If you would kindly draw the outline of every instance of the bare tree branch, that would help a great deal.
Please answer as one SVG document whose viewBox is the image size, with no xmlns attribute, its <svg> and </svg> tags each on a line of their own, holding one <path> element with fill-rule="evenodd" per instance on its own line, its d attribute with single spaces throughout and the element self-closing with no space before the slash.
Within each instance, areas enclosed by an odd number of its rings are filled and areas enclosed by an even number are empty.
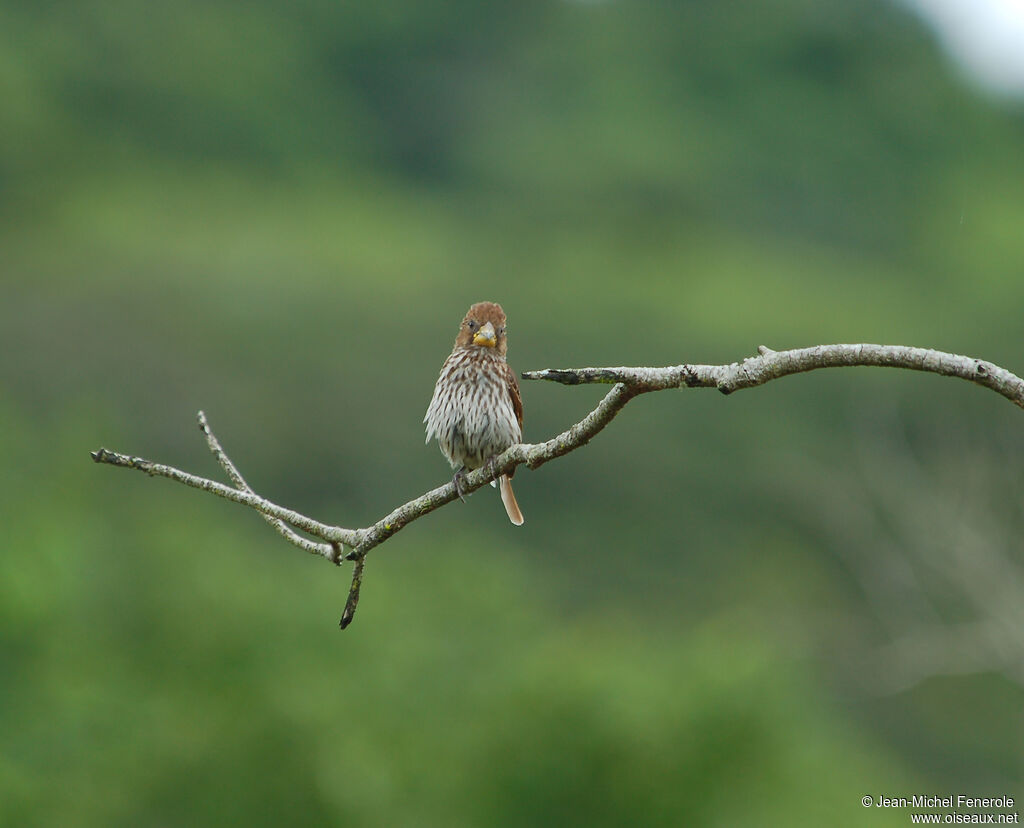
<svg viewBox="0 0 1024 828">
<path fill-rule="evenodd" d="M 523 464 L 533 469 L 584 445 L 600 432 L 633 397 L 649 392 L 686 387 L 716 388 L 726 394 L 788 375 L 826 367 L 853 366 L 897 367 L 959 377 L 990 388 L 1024 409 L 1024 380 L 1005 369 L 979 359 L 920 348 L 863 344 L 840 344 L 777 352 L 760 345 L 758 356 L 727 365 L 681 365 L 658 368 L 630 367 L 558 369 L 524 372 L 523 379 L 544 379 L 567 384 L 604 383 L 615 384 L 595 408 L 580 421 L 545 443 L 513 445 L 491 463 L 462 477 L 461 492 L 470 493 Z M 150 475 L 165 477 L 256 509 L 282 536 L 298 547 L 339 564 L 342 544 L 351 550 L 343 557 L 356 562 L 352 585 L 341 624 L 343 629 L 351 622 L 358 600 L 365 554 L 415 520 L 456 499 L 459 495 L 452 481 L 400 506 L 367 528 L 351 529 L 327 525 L 255 495 L 221 447 L 201 411 L 198 420 L 212 453 L 234 483 L 235 488 L 138 457 L 100 449 L 90 454 L 96 462 L 141 470 Z M 289 526 L 302 530 L 325 543 L 318 543 L 297 535 Z"/>
<path fill-rule="evenodd" d="M 922 348 L 865 344 L 837 344 L 785 351 L 774 351 L 762 345 L 758 349 L 760 355 L 727 365 L 683 365 L 660 368 L 607 368 L 551 369 L 523 373 L 524 379 L 543 379 L 568 384 L 621 382 L 638 389 L 638 393 L 680 387 L 713 387 L 726 394 L 742 389 L 757 386 L 781 377 L 827 367 L 861 366 L 894 367 L 928 372 L 965 379 L 993 390 L 1024 408 L 1024 380 L 1003 368 L 975 358 Z"/>
</svg>

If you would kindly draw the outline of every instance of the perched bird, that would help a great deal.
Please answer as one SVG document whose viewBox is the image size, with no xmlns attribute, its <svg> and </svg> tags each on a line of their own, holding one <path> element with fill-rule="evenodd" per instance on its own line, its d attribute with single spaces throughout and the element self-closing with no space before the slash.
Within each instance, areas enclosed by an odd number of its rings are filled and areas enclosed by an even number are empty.
<svg viewBox="0 0 1024 828">
<path fill-rule="evenodd" d="M 457 490 L 464 472 L 484 466 L 506 449 L 521 441 L 523 413 L 518 381 L 507 363 L 506 315 L 499 304 L 481 301 L 470 308 L 460 326 L 452 352 L 443 365 L 425 416 L 427 442 L 436 436 L 441 452 L 456 471 L 454 479 Z M 498 477 L 501 498 L 512 524 L 521 525 L 524 521 L 512 489 L 511 473 Z"/>
</svg>

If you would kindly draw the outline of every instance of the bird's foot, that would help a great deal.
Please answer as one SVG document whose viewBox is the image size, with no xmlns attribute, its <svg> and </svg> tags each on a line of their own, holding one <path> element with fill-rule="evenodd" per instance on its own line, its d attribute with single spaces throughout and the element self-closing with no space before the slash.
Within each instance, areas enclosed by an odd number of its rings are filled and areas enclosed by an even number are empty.
<svg viewBox="0 0 1024 828">
<path fill-rule="evenodd" d="M 462 491 L 462 484 L 466 471 L 466 467 L 462 465 L 455 473 L 453 477 L 453 482 L 457 494 L 460 500 L 465 504 L 465 498 Z"/>
<path fill-rule="evenodd" d="M 493 478 L 495 475 L 495 462 L 497 455 L 493 455 L 487 460 L 485 464 L 488 476 Z M 491 480 L 491 486 L 495 485 L 495 481 Z"/>
</svg>

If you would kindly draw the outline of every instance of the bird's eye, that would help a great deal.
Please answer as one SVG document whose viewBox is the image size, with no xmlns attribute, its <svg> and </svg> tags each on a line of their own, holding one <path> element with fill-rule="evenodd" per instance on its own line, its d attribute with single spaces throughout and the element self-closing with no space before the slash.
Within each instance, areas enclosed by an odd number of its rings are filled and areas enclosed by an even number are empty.
<svg viewBox="0 0 1024 828">
<path fill-rule="evenodd" d="M 470 330 L 471 331 L 475 331 L 478 326 L 478 324 L 475 320 L 471 320 L 467 322 L 467 325 Z"/>
<path fill-rule="evenodd" d="M 505 332 L 505 326 L 501 326 L 498 331 L 499 335 L 503 335 Z"/>
</svg>

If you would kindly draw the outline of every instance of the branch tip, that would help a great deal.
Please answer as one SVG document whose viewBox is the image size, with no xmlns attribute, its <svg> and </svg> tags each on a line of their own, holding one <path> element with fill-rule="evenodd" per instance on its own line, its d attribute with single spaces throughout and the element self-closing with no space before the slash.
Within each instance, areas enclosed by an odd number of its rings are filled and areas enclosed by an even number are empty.
<svg viewBox="0 0 1024 828">
<path fill-rule="evenodd" d="M 365 556 L 359 556 L 354 562 L 351 585 L 347 601 L 339 623 L 339 628 L 343 630 L 347 628 L 352 622 L 358 604 L 363 575 L 363 571 L 365 563 Z"/>
</svg>

